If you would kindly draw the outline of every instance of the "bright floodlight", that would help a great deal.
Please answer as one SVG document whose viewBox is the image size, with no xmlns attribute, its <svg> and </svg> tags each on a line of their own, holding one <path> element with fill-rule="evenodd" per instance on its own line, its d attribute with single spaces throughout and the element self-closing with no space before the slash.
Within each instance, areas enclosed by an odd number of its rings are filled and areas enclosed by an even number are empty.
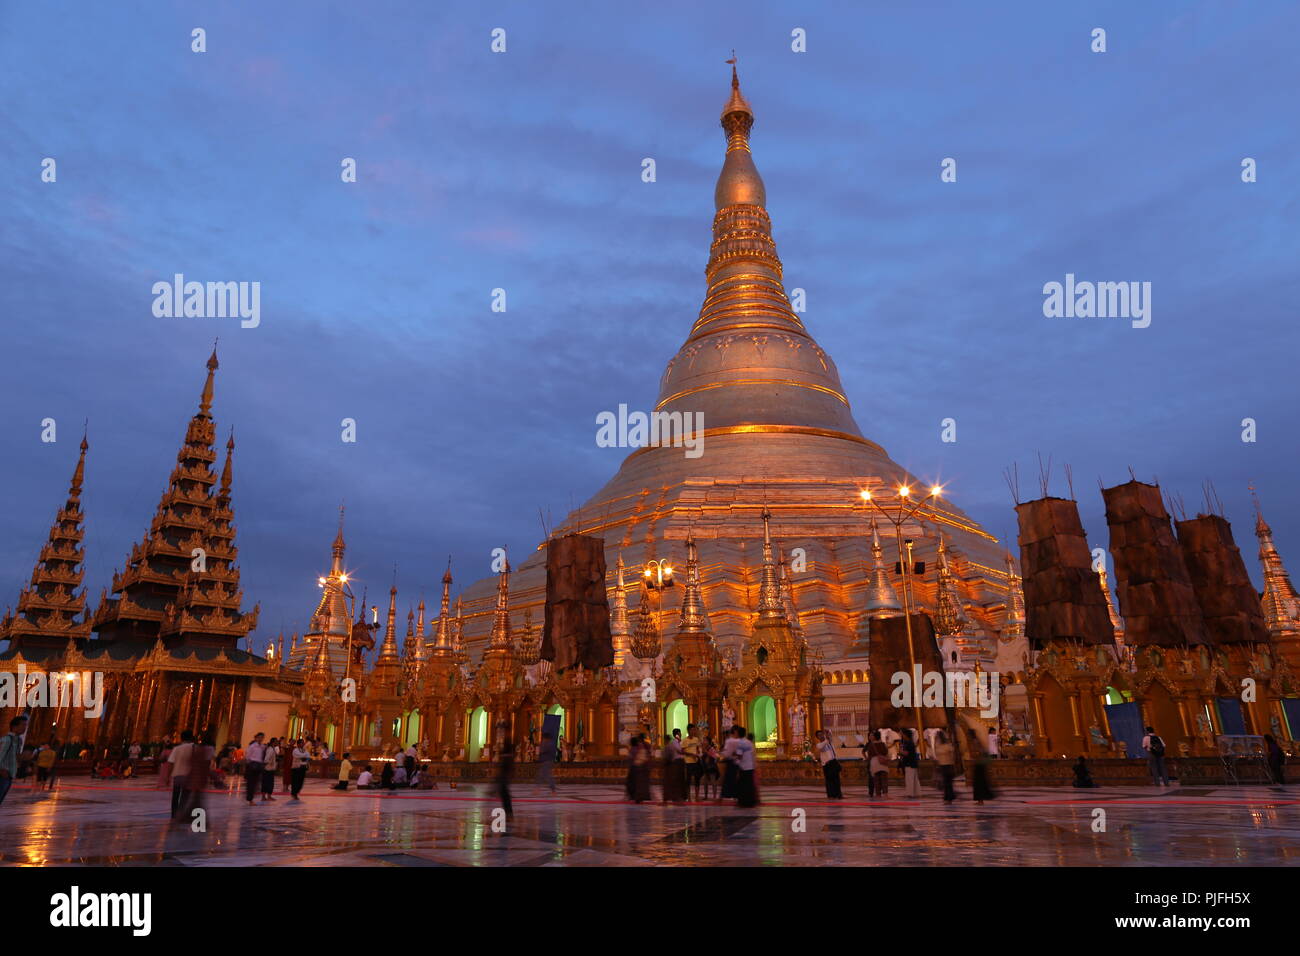
<svg viewBox="0 0 1300 956">
<path fill-rule="evenodd" d="M 908 497 L 910 493 L 910 488 L 906 485 L 904 485 L 899 488 L 899 492 L 900 496 L 904 498 Z"/>
<path fill-rule="evenodd" d="M 870 501 L 872 497 L 871 493 L 869 489 L 863 489 L 860 494 L 861 498 L 865 501 Z"/>
<path fill-rule="evenodd" d="M 943 491 L 942 486 L 936 485 L 932 487 L 930 492 L 932 496 L 939 497 Z"/>
</svg>

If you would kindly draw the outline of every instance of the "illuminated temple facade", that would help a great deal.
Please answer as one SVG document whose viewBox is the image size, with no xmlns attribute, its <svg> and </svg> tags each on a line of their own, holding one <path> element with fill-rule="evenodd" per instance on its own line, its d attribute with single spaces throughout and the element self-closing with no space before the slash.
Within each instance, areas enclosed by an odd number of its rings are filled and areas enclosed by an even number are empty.
<svg viewBox="0 0 1300 956">
<path fill-rule="evenodd" d="M 1289 740 L 1300 716 L 1300 602 L 1261 512 L 1255 526 L 1264 581 L 1261 637 L 1203 680 L 1188 654 L 1159 663 L 1129 646 L 1103 569 L 1097 583 L 1106 605 L 1100 654 L 1089 664 L 1065 644 L 1032 651 L 1020 568 L 1005 546 L 891 458 L 855 421 L 834 362 L 816 342 L 787 298 L 762 181 L 749 148 L 754 116 L 734 73 L 721 118 L 725 144 L 700 313 L 665 367 L 654 412 L 703 420 L 703 455 L 670 444 L 636 448 L 606 485 L 553 530 L 556 537 L 579 532 L 604 539 L 614 664 L 594 670 L 558 670 L 541 656 L 546 590 L 546 546 L 453 597 L 452 568 L 444 572 L 436 617 L 389 590 L 386 620 L 351 591 L 342 514 L 312 602 L 303 604 L 303 635 L 256 636 L 257 608 L 244 611 L 232 503 L 234 438 L 228 439 L 219 476 L 213 401 L 216 354 L 153 521 L 91 613 L 85 598 L 82 495 L 88 443 L 83 440 L 68 491 L 17 605 L 0 620 L 0 674 L 94 671 L 105 674 L 107 708 L 95 719 L 55 706 L 32 709 L 31 739 L 79 739 L 101 746 L 160 739 L 183 729 L 212 732 L 221 743 L 264 733 L 319 736 L 334 750 L 373 756 L 414 744 L 435 761 L 490 760 L 508 733 L 530 758 L 546 721 L 557 721 L 570 759 L 615 758 L 633 733 L 663 734 L 694 721 L 716 737 L 732 723 L 746 725 L 764 757 L 806 757 L 812 732 L 823 727 L 851 749 L 872 726 L 869 676 L 873 636 L 909 607 L 934 625 L 933 659 L 947 669 L 996 672 L 1003 686 L 1000 716 L 988 722 L 959 711 L 957 720 L 1034 735 L 1039 754 L 1108 752 L 1114 741 L 1089 736 L 1087 715 L 1102 696 L 1138 698 L 1169 727 L 1181 722 L 1187 747 L 1209 748 L 1193 728 L 1197 709 L 1231 677 L 1267 675 L 1273 697 L 1246 715 L 1253 730 L 1269 727 Z"/>
</svg>

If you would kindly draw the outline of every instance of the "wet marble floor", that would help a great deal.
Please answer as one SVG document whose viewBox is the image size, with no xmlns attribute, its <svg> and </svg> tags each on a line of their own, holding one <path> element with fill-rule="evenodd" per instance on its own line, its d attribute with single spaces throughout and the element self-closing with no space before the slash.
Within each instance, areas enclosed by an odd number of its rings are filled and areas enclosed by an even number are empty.
<svg viewBox="0 0 1300 956">
<path fill-rule="evenodd" d="M 967 796 L 947 807 L 933 790 L 910 802 L 896 793 L 877 803 L 851 791 L 844 802 L 829 802 L 818 787 L 765 787 L 762 806 L 750 811 L 700 802 L 681 806 L 625 803 L 619 786 L 565 786 L 556 797 L 527 783 L 514 788 L 514 819 L 506 823 L 490 786 L 403 793 L 333 792 L 326 781 L 310 781 L 299 803 L 278 792 L 276 802 L 247 806 L 239 793 L 224 791 L 207 794 L 206 833 L 168 823 L 168 795 L 145 781 L 108 784 L 70 777 L 48 792 L 17 784 L 0 807 L 0 863 L 11 865 L 232 866 L 813 866 L 817 865 L 894 866 L 1120 865 L 1127 866 L 1279 865 L 1300 863 L 1300 788 L 1108 788 L 1092 791 L 1007 787 L 990 803 L 975 806 Z"/>
</svg>

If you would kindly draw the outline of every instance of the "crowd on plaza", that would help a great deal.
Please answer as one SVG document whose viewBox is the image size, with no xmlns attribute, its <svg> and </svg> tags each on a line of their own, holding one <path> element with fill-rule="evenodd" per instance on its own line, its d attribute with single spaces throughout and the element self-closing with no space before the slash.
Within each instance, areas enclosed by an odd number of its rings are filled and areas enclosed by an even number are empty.
<svg viewBox="0 0 1300 956">
<path fill-rule="evenodd" d="M 176 822 L 190 821 L 206 789 L 243 786 L 246 804 L 274 802 L 277 778 L 290 800 L 298 801 L 312 763 L 333 760 L 328 744 L 314 737 L 268 739 L 260 732 L 245 746 L 230 741 L 218 750 L 210 732 L 199 737 L 187 730 L 161 741 L 127 743 L 95 753 L 82 741 L 30 743 L 25 740 L 28 717 L 19 715 L 10 722 L 9 733 L 0 738 L 0 804 L 15 780 L 33 775 L 36 787 L 52 787 L 59 760 L 90 761 L 90 774 L 97 779 L 128 779 L 144 769 L 157 769 L 157 788 L 171 791 L 171 813 Z M 657 762 L 663 803 L 734 801 L 736 807 L 749 808 L 759 804 L 759 764 L 755 736 L 738 724 L 726 729 L 722 745 L 690 723 L 684 733 L 676 727 L 656 749 L 647 733 L 632 735 L 628 746 L 625 790 L 628 801 L 640 804 L 651 801 L 651 778 Z M 985 743 L 973 729 L 967 727 L 964 753 L 944 730 L 931 728 L 925 731 L 927 753 L 936 765 L 935 785 L 948 805 L 957 799 L 955 784 L 959 763 L 964 761 L 971 798 L 979 805 L 995 797 L 989 768 L 999 755 L 999 736 L 992 728 Z M 891 771 L 901 771 L 904 799 L 920 799 L 921 750 L 914 730 L 883 728 L 871 731 L 858 748 L 867 768 L 868 799 L 889 795 Z M 439 785 L 420 751 L 413 745 L 361 765 L 356 783 L 359 790 L 437 789 Z M 844 800 L 841 759 L 830 733 L 817 729 L 812 753 L 821 766 L 827 799 Z M 544 731 L 539 744 L 521 751 L 538 762 L 536 782 L 556 793 L 555 763 L 572 757 L 563 743 Z M 1153 783 L 1162 789 L 1170 786 L 1164 739 L 1149 725 L 1142 741 Z M 508 815 L 511 811 L 509 788 L 516 756 L 516 747 L 501 724 L 496 785 Z M 1264 736 L 1269 782 L 1283 785 L 1286 753 L 1270 734 Z M 1087 758 L 1081 754 L 1072 768 L 1075 788 L 1097 788 Z M 355 768 L 350 753 L 343 753 L 334 790 L 347 790 Z"/>
</svg>

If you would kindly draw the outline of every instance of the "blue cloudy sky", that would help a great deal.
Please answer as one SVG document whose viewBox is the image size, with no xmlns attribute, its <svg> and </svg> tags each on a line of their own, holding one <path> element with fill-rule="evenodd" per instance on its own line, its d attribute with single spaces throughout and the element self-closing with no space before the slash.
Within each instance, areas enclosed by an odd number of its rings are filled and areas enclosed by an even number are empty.
<svg viewBox="0 0 1300 956">
<path fill-rule="evenodd" d="M 653 405 L 658 377 L 699 311 L 722 136 L 717 124 L 735 47 L 788 286 L 807 289 L 806 323 L 837 363 L 862 430 L 919 475 L 948 479 L 956 502 L 1001 538 L 1015 526 L 1002 469 L 1019 461 L 1024 495 L 1035 491 L 1038 453 L 1072 465 L 1089 534 L 1106 543 L 1097 479 L 1156 478 L 1195 508 L 1203 480 L 1214 481 L 1254 572 L 1248 482 L 1256 482 L 1284 553 L 1300 571 L 1295 367 L 1300 147 L 1293 108 L 1300 7 L 1291 2 L 1023 3 L 651 3 L 18 2 L 0 1 L 0 409 L 0 606 L 14 601 L 65 491 L 83 419 L 89 418 L 87 582 L 95 597 L 150 521 L 197 399 L 213 337 L 221 338 L 215 417 L 237 433 L 235 503 L 247 600 L 263 602 L 262 634 L 302 627 L 313 606 L 341 498 L 348 503 L 349 562 L 375 595 L 397 569 L 404 599 L 434 594 L 447 554 L 455 554 L 459 585 L 486 574 L 492 546 L 525 552 L 540 540 L 539 507 L 557 520 L 605 482 L 625 452 L 594 446 L 596 412 Z M 155 318 L 151 285 L 180 271 L 191 279 L 260 281 L 261 327 L 242 330 L 235 319 Z M 1044 318 L 1042 285 L 1065 277 L 1152 282 L 1152 322 Z M 958 159 L 958 183 L 939 182 L 942 158 Z M 1259 182 L 1240 182 L 1242 157 L 1258 160 Z M 359 182 L 340 182 L 341 158 L 357 159 Z M 358 442 L 340 442 L 342 418 L 357 419 Z M 58 442 L 40 442 L 41 419 L 58 421 Z M 42 158 L 57 159 L 57 183 L 40 182 Z M 958 442 L 939 441 L 944 417 L 958 420 Z M 1090 52 L 1092 28 L 1106 28 L 1108 52 Z M 1240 441 L 1242 418 L 1258 420 L 1258 442 Z M 207 53 L 190 52 L 192 28 L 207 30 Z M 658 182 L 641 182 L 642 158 L 656 158 Z M 494 287 L 507 289 L 508 312 L 489 310 Z M 490 31 L 506 29 L 507 53 L 490 52 Z M 807 53 L 791 52 L 792 29 L 807 30 Z"/>
</svg>

